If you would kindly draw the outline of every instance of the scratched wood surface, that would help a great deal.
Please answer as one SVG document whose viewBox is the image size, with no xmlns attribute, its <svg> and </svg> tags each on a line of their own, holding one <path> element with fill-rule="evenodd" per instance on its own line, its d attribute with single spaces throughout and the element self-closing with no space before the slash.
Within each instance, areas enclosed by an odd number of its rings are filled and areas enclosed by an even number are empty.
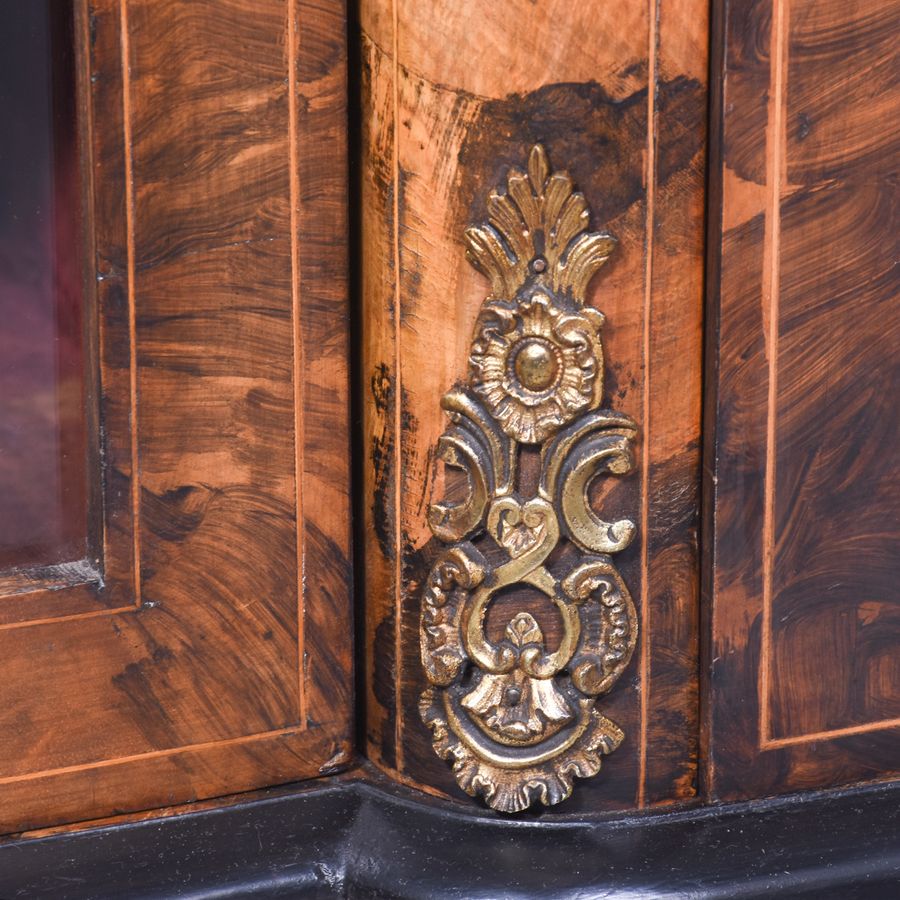
<svg viewBox="0 0 900 900">
<path fill-rule="evenodd" d="M 706 720 L 710 794 L 717 798 L 744 798 L 886 776 L 900 772 L 900 593 L 897 588 L 900 506 L 897 387 L 900 382 L 900 308 L 897 303 L 898 169 L 900 150 L 897 79 L 900 8 L 889 0 L 868 0 L 850 5 L 833 0 L 733 0 L 725 5 L 721 93 L 717 93 L 715 142 L 722 150 L 713 168 L 711 210 L 715 263 L 711 273 L 712 331 L 708 469 L 714 476 L 710 512 L 711 699 Z"/>
<path fill-rule="evenodd" d="M 101 375 L 105 432 L 103 479 L 117 502 L 103 506 L 105 545 L 126 543 L 128 553 L 101 557 L 100 591 L 116 602 L 82 607 L 48 602 L 45 591 L 0 598 L 0 609 L 13 609 L 0 623 L 0 831 L 18 830 L 208 797 L 332 771 L 350 761 L 351 698 L 348 469 L 345 127 L 345 24 L 343 7 L 296 0 L 96 0 L 80 10 L 91 88 L 83 113 L 91 139 Z"/>
<path fill-rule="evenodd" d="M 486 198 L 512 165 L 522 166 L 533 142 L 543 141 L 553 167 L 568 170 L 592 207 L 594 228 L 607 227 L 620 241 L 613 258 L 591 285 L 590 303 L 606 312 L 607 404 L 636 418 L 641 428 L 638 471 L 605 500 L 639 523 L 640 538 L 616 560 L 640 608 L 641 638 L 631 666 L 600 708 L 625 729 L 625 744 L 604 762 L 600 775 L 579 785 L 560 811 L 619 809 L 685 800 L 695 795 L 697 766 L 698 578 L 696 531 L 698 510 L 703 222 L 707 57 L 706 3 L 685 0 L 620 4 L 612 15 L 589 4 L 509 0 L 499 3 L 366 0 L 361 4 L 363 128 L 362 196 L 364 353 L 361 390 L 364 394 L 366 727 L 368 752 L 378 764 L 411 784 L 464 800 L 447 765 L 436 757 L 416 706 L 425 683 L 419 660 L 419 590 L 436 548 L 426 523 L 426 509 L 445 489 L 443 472 L 432 473 L 432 447 L 446 424 L 438 401 L 465 373 L 473 323 L 489 285 L 464 259 L 463 230 L 484 219 Z M 522 593 L 511 604 L 529 603 Z"/>
</svg>

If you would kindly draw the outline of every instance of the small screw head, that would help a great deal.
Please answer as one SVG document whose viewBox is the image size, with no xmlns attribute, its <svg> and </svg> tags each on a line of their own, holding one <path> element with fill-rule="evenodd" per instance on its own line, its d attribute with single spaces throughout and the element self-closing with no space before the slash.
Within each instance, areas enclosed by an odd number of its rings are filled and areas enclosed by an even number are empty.
<svg viewBox="0 0 900 900">
<path fill-rule="evenodd" d="M 505 692 L 504 701 L 506 707 L 514 707 L 520 702 L 522 694 L 520 689 L 517 687 L 508 687 Z"/>
</svg>

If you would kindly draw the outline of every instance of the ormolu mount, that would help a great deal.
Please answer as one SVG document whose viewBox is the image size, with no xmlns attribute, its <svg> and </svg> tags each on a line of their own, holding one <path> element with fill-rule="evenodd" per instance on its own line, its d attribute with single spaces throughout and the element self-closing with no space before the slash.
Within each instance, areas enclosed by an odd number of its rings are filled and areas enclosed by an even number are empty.
<svg viewBox="0 0 900 900">
<path fill-rule="evenodd" d="M 625 737 L 619 727 L 596 709 L 596 698 L 610 690 L 630 660 L 638 636 L 634 603 L 610 556 L 629 545 L 636 531 L 631 520 L 603 521 L 589 505 L 588 487 L 600 472 L 622 475 L 632 472 L 635 423 L 626 415 L 600 408 L 603 388 L 602 313 L 584 305 L 587 283 L 612 252 L 616 240 L 608 234 L 588 232 L 588 204 L 565 173 L 551 173 L 545 151 L 539 144 L 530 153 L 527 172 L 511 170 L 504 193 L 492 192 L 488 201 L 489 223 L 467 230 L 468 258 L 492 282 L 476 322 L 466 384 L 448 392 L 441 402 L 451 421 L 438 443 L 437 459 L 465 471 L 469 490 L 463 503 L 434 503 L 428 513 L 432 533 L 449 545 L 434 564 L 423 592 L 420 631 L 422 661 L 430 684 L 419 705 L 439 756 L 451 761 L 460 787 L 501 811 L 519 811 L 538 800 L 551 805 L 570 796 L 574 776 L 587 777 L 600 771 L 600 756 L 614 750 Z M 544 595 L 561 620 L 561 639 L 551 652 L 536 618 L 523 609 L 511 617 L 500 640 L 489 640 L 484 625 L 489 606 L 498 592 L 515 585 L 531 586 Z M 520 444 L 541 452 L 538 486 L 532 496 L 522 496 L 517 472 Z M 547 559 L 562 540 L 572 542 L 579 554 L 559 571 Z"/>
</svg>

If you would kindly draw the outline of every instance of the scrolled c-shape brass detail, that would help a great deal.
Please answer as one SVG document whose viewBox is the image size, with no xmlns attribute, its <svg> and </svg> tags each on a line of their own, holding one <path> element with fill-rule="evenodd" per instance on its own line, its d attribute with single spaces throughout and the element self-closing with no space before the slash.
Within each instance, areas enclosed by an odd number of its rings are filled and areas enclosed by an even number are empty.
<svg viewBox="0 0 900 900">
<path fill-rule="evenodd" d="M 491 493 L 483 463 L 480 459 L 478 449 L 461 429 L 455 429 L 442 435 L 438 442 L 436 458 L 447 466 L 464 471 L 468 480 L 469 496 L 462 504 L 436 503 L 429 508 L 428 521 L 432 531 L 441 541 L 453 541 L 472 531 L 483 518 Z"/>
<path fill-rule="evenodd" d="M 588 231 L 589 206 L 565 173 L 552 173 L 543 147 L 532 148 L 526 171 L 511 170 L 504 190 L 493 191 L 488 200 L 488 223 L 466 231 L 467 257 L 490 280 L 491 290 L 477 318 L 470 352 L 468 382 L 447 393 L 441 403 L 451 422 L 437 443 L 435 462 L 464 471 L 469 492 L 461 502 L 435 502 L 427 512 L 431 531 L 448 546 L 435 560 L 423 589 L 420 632 L 423 667 L 429 683 L 419 707 L 439 756 L 451 761 L 460 786 L 498 810 L 515 813 L 538 801 L 550 806 L 570 796 L 574 777 L 590 777 L 600 770 L 601 756 L 615 750 L 625 737 L 619 726 L 598 712 L 596 700 L 611 689 L 630 661 L 638 637 L 635 605 L 610 556 L 627 548 L 637 531 L 630 519 L 605 520 L 592 505 L 589 488 L 602 475 L 626 475 L 634 470 L 635 421 L 621 413 L 603 408 L 603 314 L 584 305 L 588 282 L 616 246 L 612 235 Z M 493 601 L 518 586 L 535 588 L 544 605 L 520 609 L 509 618 L 500 638 L 487 635 Z M 518 470 L 520 450 L 540 450 L 539 476 L 532 496 L 522 496 L 525 483 Z M 556 647 L 545 631 L 552 621 Z"/>
</svg>

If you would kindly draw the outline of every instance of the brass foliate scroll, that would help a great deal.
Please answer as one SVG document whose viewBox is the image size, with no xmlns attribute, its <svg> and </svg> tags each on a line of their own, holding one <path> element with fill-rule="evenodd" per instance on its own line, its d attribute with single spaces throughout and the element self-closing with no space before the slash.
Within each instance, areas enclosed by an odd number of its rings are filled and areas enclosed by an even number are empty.
<svg viewBox="0 0 900 900">
<path fill-rule="evenodd" d="M 625 475 L 633 470 L 636 424 L 627 416 L 601 407 L 603 390 L 602 313 L 584 305 L 588 282 L 613 251 L 615 240 L 610 234 L 588 232 L 589 206 L 565 173 L 551 173 L 545 151 L 539 144 L 531 150 L 526 171 L 511 170 L 504 191 L 490 193 L 487 224 L 466 231 L 468 260 L 491 281 L 491 291 L 479 313 L 470 350 L 468 380 L 445 395 L 441 404 L 451 421 L 435 448 L 439 462 L 464 471 L 469 486 L 464 501 L 434 503 L 427 514 L 432 532 L 447 546 L 432 567 L 422 594 L 420 632 L 422 662 L 430 685 L 421 697 L 420 710 L 439 756 L 451 761 L 460 787 L 501 812 L 521 811 L 538 800 L 549 806 L 570 796 L 574 776 L 589 777 L 600 771 L 601 755 L 611 753 L 625 738 L 620 728 L 597 709 L 596 699 L 610 690 L 631 659 L 638 634 L 634 604 L 611 556 L 629 545 L 636 531 L 630 519 L 604 521 L 588 500 L 588 488 L 599 474 Z M 516 586 L 537 590 L 560 623 L 559 640 L 551 644 L 534 615 L 523 609 L 514 613 L 499 636 L 489 639 L 486 618 L 497 593 Z M 540 454 L 537 478 L 523 478 L 521 453 Z M 566 544 L 576 552 L 554 553 Z"/>
</svg>

